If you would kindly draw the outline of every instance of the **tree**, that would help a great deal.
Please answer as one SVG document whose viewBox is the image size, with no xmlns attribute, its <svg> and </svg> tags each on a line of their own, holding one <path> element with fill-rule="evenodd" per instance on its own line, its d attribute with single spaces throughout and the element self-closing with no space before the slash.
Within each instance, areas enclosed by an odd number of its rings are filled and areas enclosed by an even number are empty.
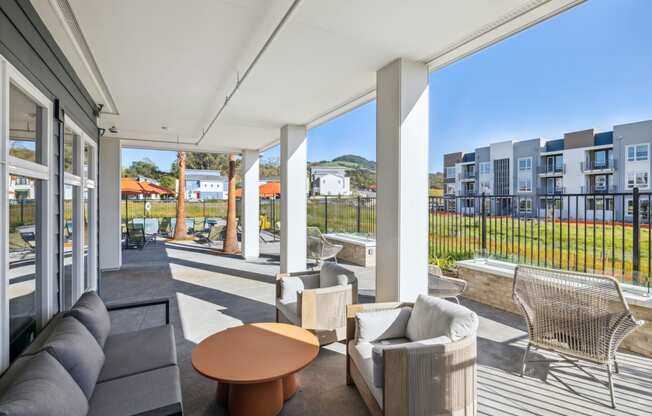
<svg viewBox="0 0 652 416">
<path fill-rule="evenodd" d="M 158 167 L 154 162 L 147 158 L 145 158 L 139 161 L 133 161 L 131 165 L 127 168 L 123 169 L 123 177 L 132 177 L 143 176 L 154 179 L 159 179 L 162 174 Z"/>
<path fill-rule="evenodd" d="M 183 240 L 188 238 L 185 221 L 185 176 L 186 156 L 186 152 L 178 152 L 178 179 L 179 183 L 177 200 L 176 221 L 174 235 L 174 240 Z"/>
<path fill-rule="evenodd" d="M 223 251 L 228 254 L 234 254 L 238 252 L 237 230 L 236 219 L 236 199 L 235 195 L 236 187 L 235 179 L 236 163 L 236 158 L 234 154 L 230 154 L 228 157 L 228 191 L 227 214 L 226 236 L 224 242 Z"/>
</svg>

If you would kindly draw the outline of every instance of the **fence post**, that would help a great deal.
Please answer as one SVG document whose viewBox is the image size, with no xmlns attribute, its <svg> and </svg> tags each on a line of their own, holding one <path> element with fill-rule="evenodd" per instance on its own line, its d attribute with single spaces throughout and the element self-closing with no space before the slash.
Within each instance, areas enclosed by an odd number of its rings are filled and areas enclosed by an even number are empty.
<svg viewBox="0 0 652 416">
<path fill-rule="evenodd" d="M 24 225 L 24 199 L 19 199 L 20 211 L 20 224 L 23 225 Z"/>
<path fill-rule="evenodd" d="M 324 195 L 325 206 L 324 211 L 325 215 L 324 220 L 325 227 L 324 225 L 324 233 L 328 233 L 328 195 Z"/>
<path fill-rule="evenodd" d="M 357 197 L 357 204 L 356 219 L 356 223 L 357 233 L 360 233 L 361 231 L 361 199 L 359 195 Z"/>
<path fill-rule="evenodd" d="M 486 201 L 486 196 L 485 192 L 482 192 L 481 199 L 481 246 L 482 256 L 485 257 L 487 256 L 486 247 L 486 206 L 485 199 Z"/>
<path fill-rule="evenodd" d="M 640 219 L 639 204 L 640 196 L 638 187 L 633 188 L 633 238 L 632 261 L 633 270 L 632 271 L 632 278 L 633 284 L 637 285 L 639 284 L 640 262 Z"/>
</svg>

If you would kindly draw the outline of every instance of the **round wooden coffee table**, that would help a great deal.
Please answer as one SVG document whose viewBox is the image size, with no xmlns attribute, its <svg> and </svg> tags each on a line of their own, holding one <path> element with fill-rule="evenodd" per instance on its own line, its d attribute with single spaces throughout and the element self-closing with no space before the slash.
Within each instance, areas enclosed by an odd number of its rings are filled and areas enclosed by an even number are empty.
<svg viewBox="0 0 652 416">
<path fill-rule="evenodd" d="M 297 326 L 277 323 L 255 323 L 227 329 L 203 340 L 192 352 L 192 365 L 199 373 L 218 382 L 217 391 L 217 401 L 227 406 L 230 415 L 277 415 L 283 407 L 283 402 L 291 397 L 298 389 L 296 373 L 312 362 L 319 354 L 319 341 L 312 333 Z"/>
</svg>

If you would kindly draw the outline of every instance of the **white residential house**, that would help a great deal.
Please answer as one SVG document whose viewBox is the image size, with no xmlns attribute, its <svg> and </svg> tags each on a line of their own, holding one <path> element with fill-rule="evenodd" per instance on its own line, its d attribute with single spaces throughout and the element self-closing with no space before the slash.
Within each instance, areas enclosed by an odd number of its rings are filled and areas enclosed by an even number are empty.
<svg viewBox="0 0 652 416">
<path fill-rule="evenodd" d="M 346 196 L 351 195 L 350 184 L 350 178 L 346 176 L 346 168 L 336 167 L 313 167 L 311 171 L 312 194 L 321 196 L 332 195 L 339 195 Z"/>
<path fill-rule="evenodd" d="M 34 189 L 33 182 L 31 179 L 21 176 L 15 176 L 11 175 L 9 181 L 8 190 L 9 200 L 34 199 Z"/>
<path fill-rule="evenodd" d="M 187 169 L 185 176 L 185 194 L 186 200 L 192 201 L 201 200 L 226 200 L 228 196 L 228 178 L 221 175 L 220 171 L 210 170 L 201 170 Z M 175 190 L 178 192 L 178 179 Z"/>
</svg>

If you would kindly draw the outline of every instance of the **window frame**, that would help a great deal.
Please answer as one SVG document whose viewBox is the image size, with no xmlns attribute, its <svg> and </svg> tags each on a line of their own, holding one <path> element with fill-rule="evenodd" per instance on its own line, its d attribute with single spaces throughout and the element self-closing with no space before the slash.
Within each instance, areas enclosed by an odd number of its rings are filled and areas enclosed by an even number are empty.
<svg viewBox="0 0 652 416">
<path fill-rule="evenodd" d="M 54 286 L 55 281 L 54 258 L 55 241 L 51 237 L 55 232 L 56 218 L 54 208 L 54 176 L 57 168 L 54 163 L 53 116 L 54 104 L 23 75 L 0 55 L 0 175 L 1 179 L 0 184 L 0 225 L 0 275 L 4 276 L 0 282 L 0 347 L 0 372 L 9 366 L 10 332 L 9 271 L 9 234 L 8 185 L 10 175 L 26 177 L 42 181 L 36 198 L 40 198 L 38 216 L 40 231 L 37 235 L 38 242 L 42 255 L 37 258 L 38 268 L 41 272 L 35 286 L 35 300 L 36 304 L 35 319 L 37 328 L 41 328 L 53 316 L 56 300 Z M 10 122 L 9 117 L 11 107 L 10 98 L 10 90 L 12 85 L 36 103 L 43 110 L 38 113 L 41 120 L 43 130 L 40 142 L 42 159 L 39 163 L 24 160 L 8 155 L 8 146 Z"/>
</svg>

